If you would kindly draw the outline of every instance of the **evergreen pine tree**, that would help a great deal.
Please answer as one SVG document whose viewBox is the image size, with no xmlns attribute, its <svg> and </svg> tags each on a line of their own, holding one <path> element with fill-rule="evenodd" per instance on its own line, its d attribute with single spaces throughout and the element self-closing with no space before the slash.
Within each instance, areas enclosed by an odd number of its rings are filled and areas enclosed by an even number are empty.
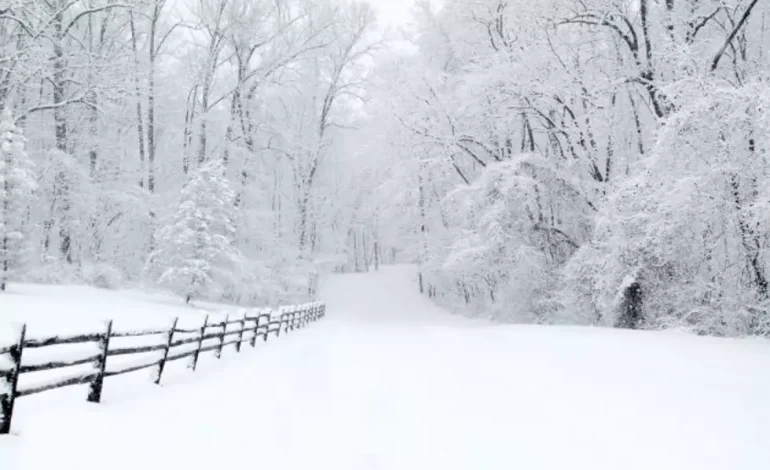
<svg viewBox="0 0 770 470">
<path fill-rule="evenodd" d="M 156 234 L 156 249 L 149 257 L 146 268 L 156 279 L 158 283 L 183 296 L 188 303 L 194 297 L 209 295 L 222 290 L 227 283 L 232 281 L 243 257 L 235 245 L 235 226 L 233 222 L 235 211 L 235 194 L 224 174 L 224 169 L 221 160 L 212 160 L 192 173 L 189 180 L 182 189 L 176 209 Z"/>
<path fill-rule="evenodd" d="M 18 259 L 24 246 L 25 234 L 25 215 L 36 186 L 34 171 L 34 165 L 28 157 L 25 148 L 25 140 L 20 129 L 16 125 L 10 110 L 5 108 L 0 119 L 0 292 L 5 290 L 7 281 L 15 272 L 19 264 Z"/>
</svg>

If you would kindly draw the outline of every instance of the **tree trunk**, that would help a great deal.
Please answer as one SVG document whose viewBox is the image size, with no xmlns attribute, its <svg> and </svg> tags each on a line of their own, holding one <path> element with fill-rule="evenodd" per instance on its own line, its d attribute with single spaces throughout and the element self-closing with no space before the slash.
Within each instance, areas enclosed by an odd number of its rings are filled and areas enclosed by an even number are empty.
<svg viewBox="0 0 770 470">
<path fill-rule="evenodd" d="M 418 203 L 420 212 L 420 229 L 422 241 L 422 248 L 420 256 L 419 270 L 419 289 L 421 294 L 424 293 L 423 271 L 422 271 L 424 262 L 427 260 L 428 252 L 426 213 L 426 203 L 424 181 L 425 162 L 421 161 L 418 179 L 419 189 L 419 199 Z"/>
<path fill-rule="evenodd" d="M 753 275 L 759 297 L 763 300 L 768 297 L 768 288 L 769 286 L 762 260 L 760 256 L 762 249 L 760 234 L 755 233 L 750 226 L 744 213 L 744 206 L 745 204 L 740 195 L 740 186 L 737 175 L 732 175 L 730 179 L 730 183 L 737 215 L 739 232 L 741 236 L 742 244 L 746 253 L 748 264 Z"/>
<path fill-rule="evenodd" d="M 148 171 L 148 190 L 152 195 L 155 191 L 155 164 L 156 146 L 155 137 L 156 133 L 155 126 L 155 74 L 156 54 L 157 54 L 155 42 L 156 41 L 157 25 L 159 19 L 161 4 L 156 3 L 154 13 L 152 18 L 149 39 L 149 59 L 148 82 L 148 113 L 147 117 Z"/>
<path fill-rule="evenodd" d="M 89 173 L 92 178 L 95 178 L 97 169 L 98 157 L 98 99 L 95 91 L 91 90 L 89 93 L 89 98 L 88 103 L 90 108 L 89 119 L 89 123 L 91 138 L 89 153 Z"/>
<path fill-rule="evenodd" d="M 197 97 L 197 86 L 194 86 L 188 96 L 186 113 L 185 114 L 185 119 L 183 147 L 183 173 L 187 175 L 190 168 L 190 150 L 192 146 L 194 119 L 195 121 L 195 112 Z"/>
<path fill-rule="evenodd" d="M 308 241 L 308 226 L 310 214 L 310 207 L 312 188 L 315 181 L 316 172 L 318 167 L 318 163 L 320 148 L 314 155 L 310 169 L 306 177 L 301 177 L 302 185 L 301 190 L 301 196 L 299 202 L 299 215 L 300 219 L 299 224 L 299 237 L 298 239 L 300 251 L 304 250 Z"/>
<path fill-rule="evenodd" d="M 207 83 L 204 83 L 201 99 L 201 113 L 199 129 L 199 142 L 197 158 L 197 162 L 199 166 L 206 161 L 207 141 L 207 125 L 208 101 L 209 87 Z"/>
<path fill-rule="evenodd" d="M 63 104 L 65 99 L 65 63 L 63 47 L 64 35 L 61 9 L 59 9 L 53 19 L 54 33 L 54 39 L 52 63 L 53 69 L 53 78 L 52 82 L 53 88 L 55 136 L 55 143 L 57 150 L 67 153 L 67 145 L 68 131 L 66 115 L 66 108 Z M 67 225 L 70 208 L 69 195 L 69 189 L 66 183 L 66 176 L 61 172 L 58 179 L 59 189 L 62 195 L 61 202 L 61 209 L 64 215 L 64 219 L 59 227 L 60 243 L 60 253 L 67 263 L 72 263 L 71 244 L 71 236 Z M 60 4 L 55 8 L 61 8 Z"/>
<path fill-rule="evenodd" d="M 137 48 L 137 39 L 133 12 L 129 10 L 129 15 L 131 38 L 131 43 L 134 61 L 134 79 L 136 103 L 137 128 L 140 169 L 139 187 L 144 187 L 145 173 L 145 141 L 143 117 L 139 75 L 140 71 L 139 60 Z"/>
<path fill-rule="evenodd" d="M 9 217 L 8 216 L 10 211 L 9 200 L 8 201 L 10 187 L 8 178 L 4 178 L 3 184 L 4 198 L 3 196 L 2 221 L 5 225 L 3 232 L 2 243 L 0 254 L 2 254 L 2 274 L 0 274 L 0 291 L 5 291 L 6 288 L 7 274 L 9 270 L 9 240 L 7 234 L 10 228 L 7 226 Z M 10 162 L 10 158 L 7 158 L 5 162 L 6 167 L 5 172 L 7 175 Z"/>
<path fill-rule="evenodd" d="M 668 100 L 660 91 L 656 83 L 656 79 L 652 57 L 651 33 L 648 21 L 648 6 L 649 0 L 640 0 L 639 8 L 643 39 L 645 46 L 645 61 L 644 69 L 641 74 L 641 78 L 650 98 L 653 109 L 658 118 L 665 118 L 671 111 L 671 106 Z"/>
<path fill-rule="evenodd" d="M 618 328 L 637 329 L 641 324 L 643 317 L 643 306 L 642 287 L 638 282 L 634 282 L 623 290 L 623 300 L 621 304 L 621 310 L 617 321 L 615 327 Z"/>
</svg>

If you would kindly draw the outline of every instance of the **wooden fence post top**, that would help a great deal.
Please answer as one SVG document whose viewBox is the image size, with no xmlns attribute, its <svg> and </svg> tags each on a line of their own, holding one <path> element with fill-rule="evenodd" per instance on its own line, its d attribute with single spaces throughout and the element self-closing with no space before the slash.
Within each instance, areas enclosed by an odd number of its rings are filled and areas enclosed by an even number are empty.
<svg viewBox="0 0 770 470">
<path fill-rule="evenodd" d="M 107 330 L 105 334 L 101 336 L 99 341 L 100 353 L 95 364 L 96 372 L 89 386 L 89 392 L 87 397 L 87 401 L 93 403 L 100 403 L 106 367 L 106 363 L 108 354 L 110 338 L 112 331 L 113 320 L 111 319 L 106 323 L 107 327 Z"/>
<path fill-rule="evenodd" d="M 235 346 L 236 346 L 236 352 L 240 352 L 243 340 L 243 336 L 246 323 L 246 313 L 244 312 L 241 317 L 240 322 L 240 329 L 238 337 L 238 341 Z"/>
<path fill-rule="evenodd" d="M 160 383 L 165 366 L 165 364 L 168 358 L 171 345 L 173 341 L 173 337 L 180 317 L 176 316 L 173 321 L 170 329 L 167 336 L 167 342 L 165 347 L 163 351 L 163 355 L 158 365 L 154 382 L 158 386 Z"/>
<path fill-rule="evenodd" d="M 216 352 L 216 358 L 220 360 L 222 353 L 223 349 L 225 340 L 225 336 L 227 332 L 227 325 L 229 318 L 229 313 L 227 313 L 224 321 L 219 324 L 221 327 L 220 340 L 218 348 Z"/>
<path fill-rule="evenodd" d="M 204 321 L 200 329 L 200 333 L 196 348 L 193 353 L 190 365 L 189 367 L 194 371 L 196 370 L 197 364 L 204 339 L 205 334 L 208 324 L 209 314 L 207 313 L 204 318 Z"/>
<path fill-rule="evenodd" d="M 0 435 L 8 434 L 10 431 L 18 385 L 25 339 L 26 335 L 26 323 L 22 325 L 17 343 L 11 347 L 7 354 L 9 354 L 13 363 L 12 368 L 6 376 L 0 378 L 0 382 L 6 382 L 7 387 L 0 388 L 0 419 Z"/>
</svg>

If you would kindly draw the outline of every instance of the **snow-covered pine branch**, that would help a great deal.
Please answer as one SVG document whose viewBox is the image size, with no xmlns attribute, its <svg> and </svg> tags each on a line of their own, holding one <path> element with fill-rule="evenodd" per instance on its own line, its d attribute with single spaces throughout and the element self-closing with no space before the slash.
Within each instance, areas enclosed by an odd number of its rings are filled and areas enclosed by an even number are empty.
<svg viewBox="0 0 770 470">
<path fill-rule="evenodd" d="M 223 292 L 230 283 L 237 282 L 243 260 L 242 255 L 235 245 L 235 194 L 225 176 L 221 160 L 215 159 L 202 165 L 191 174 L 189 181 L 183 186 L 177 203 L 167 220 L 163 221 L 156 234 L 155 249 L 150 255 L 145 269 L 162 285 L 183 296 L 188 304 L 194 298 L 211 298 Z"/>
<path fill-rule="evenodd" d="M 31 205 L 33 195 L 37 187 L 34 165 L 29 158 L 25 149 L 25 139 L 20 129 L 16 126 L 10 109 L 5 108 L 0 119 L 0 291 L 5 291 L 8 280 L 18 276 L 28 265 L 29 261 L 22 258 L 28 246 L 30 228 L 27 216 Z"/>
</svg>

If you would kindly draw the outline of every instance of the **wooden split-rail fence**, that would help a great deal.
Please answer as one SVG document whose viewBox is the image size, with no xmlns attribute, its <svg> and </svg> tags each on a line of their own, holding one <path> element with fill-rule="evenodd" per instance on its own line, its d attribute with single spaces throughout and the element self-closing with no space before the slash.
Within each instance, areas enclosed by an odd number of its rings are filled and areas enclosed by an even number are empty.
<svg viewBox="0 0 770 470">
<path fill-rule="evenodd" d="M 156 329 L 125 331 L 113 331 L 113 321 L 107 322 L 104 332 L 67 336 L 57 336 L 28 340 L 26 324 L 22 327 L 18 341 L 10 346 L 0 346 L 0 435 L 10 433 L 15 401 L 19 398 L 73 385 L 89 384 L 87 400 L 94 403 L 100 403 L 104 379 L 145 369 L 154 368 L 153 381 L 159 385 L 165 366 L 169 362 L 190 358 L 188 367 L 195 371 L 200 354 L 212 350 L 218 360 L 225 346 L 234 345 L 236 351 L 240 353 L 243 342 L 248 342 L 255 348 L 258 337 L 267 342 L 269 334 L 276 336 L 303 327 L 325 316 L 325 305 L 317 302 L 293 307 L 281 307 L 275 314 L 270 309 L 253 316 L 246 315 L 237 319 L 226 318 L 220 322 L 209 322 L 208 315 L 200 328 L 190 329 L 178 328 L 178 317 L 169 329 Z M 94 343 L 98 345 L 98 353 L 73 359 L 29 363 L 24 360 L 24 350 L 84 343 Z M 88 364 L 94 365 L 90 370 L 27 388 L 20 387 L 19 378 L 24 374 L 42 371 L 48 371 Z M 108 357 L 144 354 L 158 352 L 157 359 L 117 369 L 108 369 L 107 362 Z M 160 337 L 160 343 L 130 347 L 110 347 L 111 340 L 119 338 L 135 338 L 140 337 Z M 179 347 L 190 345 L 187 350 L 179 352 Z M 211 340 L 215 343 L 204 346 L 204 342 Z M 182 339 L 175 339 L 175 335 L 184 335 Z"/>
</svg>

